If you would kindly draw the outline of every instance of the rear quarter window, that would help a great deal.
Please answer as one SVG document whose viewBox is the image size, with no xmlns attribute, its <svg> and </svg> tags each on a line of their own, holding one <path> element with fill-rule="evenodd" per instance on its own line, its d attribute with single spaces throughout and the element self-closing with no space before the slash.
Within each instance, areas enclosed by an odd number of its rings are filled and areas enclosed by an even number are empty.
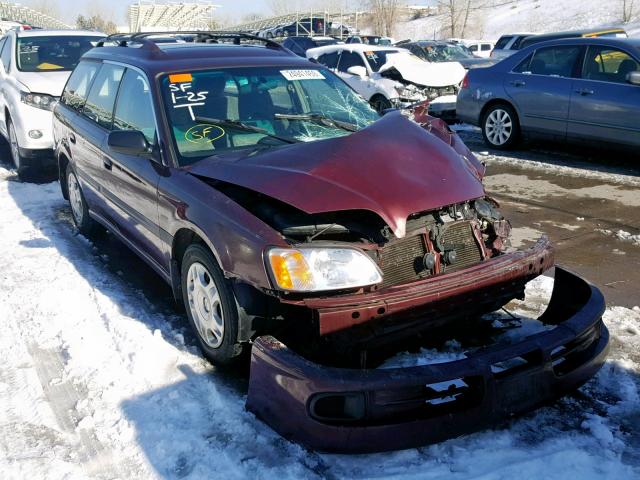
<svg viewBox="0 0 640 480">
<path fill-rule="evenodd" d="M 80 63 L 72 73 L 62 93 L 61 102 L 74 110 L 80 110 L 84 104 L 90 87 L 94 77 L 100 66 L 98 62 L 89 62 L 85 61 Z"/>
<path fill-rule="evenodd" d="M 514 36 L 502 36 L 496 43 L 494 49 L 504 49 L 509 42 L 510 42 L 513 37 Z"/>
</svg>

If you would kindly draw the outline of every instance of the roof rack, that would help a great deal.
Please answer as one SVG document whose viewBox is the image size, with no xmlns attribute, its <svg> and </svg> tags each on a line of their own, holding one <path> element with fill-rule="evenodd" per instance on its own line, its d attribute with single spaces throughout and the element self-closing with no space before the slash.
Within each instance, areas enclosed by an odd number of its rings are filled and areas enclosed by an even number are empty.
<svg viewBox="0 0 640 480">
<path fill-rule="evenodd" d="M 105 43 L 112 42 L 116 43 L 119 47 L 127 47 L 131 43 L 137 43 L 142 44 L 142 47 L 155 51 L 160 51 L 159 46 L 148 37 L 157 36 L 194 35 L 194 43 L 232 43 L 235 45 L 241 45 L 243 40 L 250 44 L 257 42 L 262 43 L 268 48 L 272 48 L 287 51 L 287 49 L 275 41 L 243 32 L 209 31 L 161 31 L 157 32 L 140 32 L 128 34 L 117 33 L 108 36 L 96 44 L 101 48 Z"/>
</svg>

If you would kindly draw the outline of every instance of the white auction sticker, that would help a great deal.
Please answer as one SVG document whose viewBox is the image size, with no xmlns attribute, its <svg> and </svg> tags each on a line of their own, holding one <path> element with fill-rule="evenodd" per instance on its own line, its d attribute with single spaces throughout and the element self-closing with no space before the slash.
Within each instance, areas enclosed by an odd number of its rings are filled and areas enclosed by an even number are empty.
<svg viewBox="0 0 640 480">
<path fill-rule="evenodd" d="M 290 81 L 299 80 L 312 80 L 325 79 L 322 73 L 318 70 L 306 70 L 298 69 L 296 70 L 284 70 L 280 72 L 286 79 Z"/>
</svg>

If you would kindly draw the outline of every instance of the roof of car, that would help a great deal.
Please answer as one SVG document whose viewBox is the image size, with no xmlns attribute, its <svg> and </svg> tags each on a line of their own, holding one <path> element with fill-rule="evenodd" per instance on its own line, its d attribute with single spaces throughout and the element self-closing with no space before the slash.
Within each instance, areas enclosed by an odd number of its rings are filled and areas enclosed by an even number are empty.
<svg viewBox="0 0 640 480">
<path fill-rule="evenodd" d="M 574 37 L 572 38 L 567 38 L 553 39 L 542 42 L 536 43 L 526 47 L 527 48 L 537 49 L 543 46 L 560 45 L 569 44 L 574 45 L 591 44 L 612 46 L 625 47 L 631 47 L 640 48 L 640 38 L 601 37 Z"/>
<path fill-rule="evenodd" d="M 589 29 L 566 31 L 555 32 L 551 32 L 540 34 L 536 34 L 535 37 L 540 39 L 548 37 L 572 36 L 577 37 L 594 35 L 601 35 L 619 33 L 626 33 L 624 29 L 620 28 L 612 27 L 607 28 L 601 28 Z"/>
<path fill-rule="evenodd" d="M 14 30 L 18 37 L 30 37 L 53 36 L 89 36 L 104 37 L 108 36 L 105 33 L 93 31 L 85 30 L 53 30 L 35 29 L 30 30 L 19 30 L 21 31 Z"/>
<path fill-rule="evenodd" d="M 380 51 L 397 51 L 401 46 L 381 45 L 374 45 L 358 43 L 352 43 L 350 44 L 337 44 L 320 47 L 312 49 L 314 54 L 320 54 L 337 50 L 344 50 L 361 52 Z"/>
<path fill-rule="evenodd" d="M 117 61 L 135 66 L 147 72 L 150 76 L 170 72 L 211 68 L 252 66 L 317 67 L 304 58 L 294 55 L 288 50 L 249 44 L 236 45 L 228 44 L 187 43 L 156 44 L 154 50 L 139 44 L 129 46 L 106 46 L 94 48 L 87 52 L 83 58 L 88 58 Z"/>
</svg>

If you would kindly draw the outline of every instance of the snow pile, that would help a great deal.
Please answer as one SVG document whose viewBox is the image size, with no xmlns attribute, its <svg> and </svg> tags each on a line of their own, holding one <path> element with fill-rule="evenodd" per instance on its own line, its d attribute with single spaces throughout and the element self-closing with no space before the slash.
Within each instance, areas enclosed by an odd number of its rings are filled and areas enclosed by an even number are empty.
<svg viewBox="0 0 640 480">
<path fill-rule="evenodd" d="M 318 454 L 284 440 L 244 410 L 247 378 L 238 373 L 218 371 L 200 357 L 182 314 L 148 298 L 148 292 L 133 288 L 125 268 L 122 275 L 109 271 L 101 250 L 72 230 L 67 206 L 60 196 L 58 184 L 36 185 L 18 183 L 10 171 L 0 168 L 0 203 L 2 207 L 0 263 L 0 316 L 3 328 L 0 345 L 0 477 L 4 479 L 41 478 L 282 478 L 477 478 L 631 478 L 640 474 L 640 400 L 638 391 L 640 364 L 640 309 L 608 308 L 605 318 L 612 332 L 612 353 L 605 368 L 576 394 L 501 427 L 422 448 L 375 455 L 347 456 Z M 528 286 L 529 301 L 520 308 L 534 318 L 552 286 L 544 277 Z M 456 343 L 449 344 L 449 355 L 456 355 Z"/>
<path fill-rule="evenodd" d="M 640 246 L 640 234 L 635 234 L 635 235 L 621 229 L 616 232 L 608 229 L 598 229 L 596 230 L 605 235 L 610 236 L 615 235 L 616 238 L 622 241 L 629 242 L 636 246 Z"/>
</svg>

